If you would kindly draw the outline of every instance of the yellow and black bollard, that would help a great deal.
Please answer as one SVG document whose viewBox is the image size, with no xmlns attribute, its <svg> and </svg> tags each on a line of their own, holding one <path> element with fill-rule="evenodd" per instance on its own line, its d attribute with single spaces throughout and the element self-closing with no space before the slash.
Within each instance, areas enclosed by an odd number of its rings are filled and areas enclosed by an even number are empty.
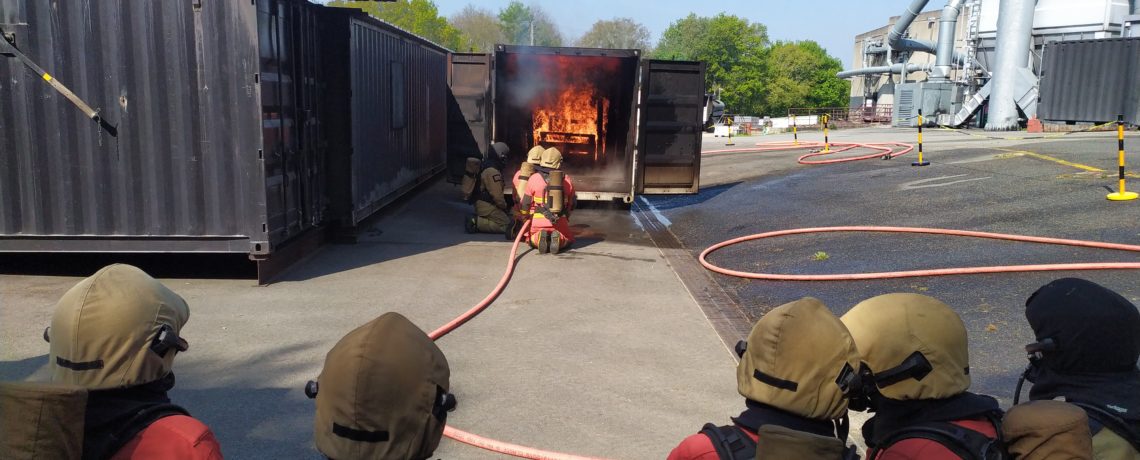
<svg viewBox="0 0 1140 460">
<path fill-rule="evenodd" d="M 732 118 L 726 118 L 726 123 L 728 126 L 728 137 L 725 146 L 734 146 L 735 144 L 732 139 L 733 131 L 733 122 Z"/>
<path fill-rule="evenodd" d="M 792 120 L 793 127 L 793 131 L 794 145 L 798 145 L 798 135 L 796 121 L 795 117 L 789 114 Z"/>
<path fill-rule="evenodd" d="M 930 162 L 924 160 L 923 155 L 923 151 L 922 128 L 924 123 L 921 109 L 919 109 L 918 114 L 918 141 L 917 145 L 918 153 L 918 162 L 912 162 L 912 166 L 926 166 L 930 164 Z"/>
<path fill-rule="evenodd" d="M 1117 120 L 1118 148 L 1118 164 L 1119 186 L 1119 191 L 1108 194 L 1106 198 L 1113 201 L 1123 201 L 1136 200 L 1140 195 L 1136 192 L 1130 192 L 1126 191 L 1125 182 L 1125 161 L 1124 138 L 1124 124 L 1123 115 L 1119 115 Z"/>
<path fill-rule="evenodd" d="M 822 153 L 830 153 L 829 132 L 829 117 L 826 113 L 820 116 L 820 120 L 823 126 L 825 140 L 825 144 Z"/>
</svg>

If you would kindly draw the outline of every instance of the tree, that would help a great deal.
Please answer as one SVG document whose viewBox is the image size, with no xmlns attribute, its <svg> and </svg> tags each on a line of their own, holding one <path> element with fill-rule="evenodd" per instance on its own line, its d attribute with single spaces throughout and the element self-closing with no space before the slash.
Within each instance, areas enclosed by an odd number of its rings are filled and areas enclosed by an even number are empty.
<svg viewBox="0 0 1140 460">
<path fill-rule="evenodd" d="M 842 70 L 841 62 L 828 54 L 819 44 L 813 41 L 802 41 L 798 42 L 776 42 L 770 49 L 767 56 L 767 73 L 763 78 L 767 87 L 766 107 L 768 114 L 784 114 L 792 107 L 843 107 L 848 105 L 850 86 L 848 81 L 835 77 L 836 72 Z"/>
<path fill-rule="evenodd" d="M 536 5 L 527 6 L 518 1 L 512 1 L 509 5 L 500 11 L 498 16 L 505 36 L 508 43 L 513 44 L 527 45 L 531 44 L 531 34 L 533 26 L 533 44 L 537 46 L 562 46 L 563 38 L 557 26 L 543 9 Z"/>
<path fill-rule="evenodd" d="M 721 98 L 730 112 L 758 114 L 764 112 L 764 89 L 762 80 L 766 62 L 765 57 L 768 38 L 765 26 L 736 16 L 722 13 L 712 18 L 700 17 L 692 14 L 671 24 L 665 31 L 654 55 L 658 58 L 703 61 L 707 63 L 706 84 L 709 89 L 721 89 Z"/>
<path fill-rule="evenodd" d="M 598 20 L 585 35 L 577 41 L 577 46 L 620 49 L 636 49 L 649 50 L 650 33 L 646 27 L 629 18 L 617 18 L 612 20 Z"/>
<path fill-rule="evenodd" d="M 392 2 L 359 1 L 343 0 L 333 0 L 327 5 L 334 7 L 343 7 L 360 9 L 375 17 L 408 31 L 424 37 L 440 45 L 453 50 L 465 49 L 467 44 L 466 40 L 462 33 L 454 27 L 444 18 L 439 16 L 438 7 L 430 0 L 401 0 Z"/>
<path fill-rule="evenodd" d="M 506 37 L 498 18 L 487 10 L 470 4 L 451 18 L 451 24 L 466 36 L 471 51 L 478 52 L 491 52 L 495 44 L 506 42 Z"/>
</svg>

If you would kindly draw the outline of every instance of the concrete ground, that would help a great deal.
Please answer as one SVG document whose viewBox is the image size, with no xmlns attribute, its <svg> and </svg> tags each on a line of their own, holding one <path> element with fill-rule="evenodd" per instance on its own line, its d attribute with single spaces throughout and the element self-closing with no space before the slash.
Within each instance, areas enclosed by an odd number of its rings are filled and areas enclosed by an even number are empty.
<svg viewBox="0 0 1140 460">
<path fill-rule="evenodd" d="M 448 420 L 455 427 L 484 436 L 550 450 L 627 459 L 662 459 L 676 443 L 708 421 L 725 421 L 742 406 L 735 389 L 734 360 L 691 297 L 632 214 L 622 210 L 586 209 L 574 213 L 574 226 L 581 235 L 577 246 L 566 254 L 550 256 L 531 251 L 522 256 L 511 284 L 491 308 L 439 342 L 452 367 L 452 388 L 460 403 Z M 192 347 L 175 362 L 178 385 L 171 396 L 214 429 L 228 458 L 317 458 L 311 444 L 313 403 L 303 395 L 303 384 L 320 373 L 325 353 L 347 332 L 386 311 L 399 311 L 426 330 L 434 329 L 475 304 L 494 286 L 504 269 L 510 245 L 501 235 L 466 235 L 462 229 L 462 217 L 470 208 L 457 201 L 458 189 L 440 180 L 374 224 L 355 245 L 331 245 L 287 273 L 282 281 L 258 288 L 249 280 L 180 278 L 162 280 L 191 304 L 191 319 L 183 333 Z M 56 301 L 79 277 L 11 275 L 0 276 L 0 379 L 42 378 L 48 347 L 40 337 Z M 498 456 L 445 439 L 437 453 L 438 458 L 494 458 Z"/>
<path fill-rule="evenodd" d="M 819 226 L 862 225 L 935 227 L 1134 244 L 1140 244 L 1140 201 L 1116 202 L 1105 200 L 1106 186 L 1116 187 L 1116 133 L 1086 133 L 1057 136 L 974 132 L 970 134 L 926 129 L 924 150 L 931 166 L 913 168 L 914 152 L 890 161 L 876 159 L 834 165 L 802 166 L 794 160 L 808 151 L 706 155 L 703 162 L 702 193 L 693 197 L 646 197 L 653 210 L 671 223 L 669 230 L 694 257 L 703 249 L 725 239 L 768 231 Z M 713 278 L 751 319 L 775 306 L 808 295 L 820 298 L 840 315 L 865 298 L 888 292 L 919 292 L 944 300 L 962 315 L 970 335 L 974 388 L 1010 402 L 1017 377 L 1026 364 L 1023 345 L 1034 340 L 1023 314 L 1025 299 L 1040 286 L 1059 277 L 1084 277 L 1113 289 L 1140 304 L 1140 273 L 1135 270 L 1023 273 L 910 278 L 877 281 L 805 282 L 753 281 L 717 275 Z M 713 262 L 731 269 L 790 274 L 822 274 L 996 265 L 1140 260 L 1137 253 L 955 237 L 860 233 L 834 233 L 792 236 L 751 242 L 722 250 L 711 257 Z M 883 128 L 831 131 L 832 141 L 915 141 L 915 130 Z M 791 140 L 789 135 L 734 138 L 735 149 L 759 142 Z M 704 152 L 726 148 L 724 138 L 705 138 Z M 1134 150 L 1140 146 L 1140 136 L 1130 131 L 1125 144 Z M 801 136 L 802 140 L 823 140 L 818 132 Z M 825 261 L 812 260 L 817 251 L 829 255 Z M 1140 157 L 1132 154 L 1130 161 L 1140 169 Z M 1131 188 L 1140 190 L 1140 180 L 1132 178 Z M 1013 139 L 992 139 L 979 136 L 1009 137 Z M 858 152 L 835 154 L 855 156 Z"/>
</svg>

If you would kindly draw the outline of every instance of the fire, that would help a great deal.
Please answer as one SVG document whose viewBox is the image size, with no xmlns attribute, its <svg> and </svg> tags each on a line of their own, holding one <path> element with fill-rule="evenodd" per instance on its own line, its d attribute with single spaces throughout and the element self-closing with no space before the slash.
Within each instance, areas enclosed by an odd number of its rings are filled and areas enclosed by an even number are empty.
<svg viewBox="0 0 1140 460">
<path fill-rule="evenodd" d="M 592 153 L 594 161 L 598 161 L 605 152 L 606 127 L 608 123 L 609 100 L 599 95 L 594 87 L 583 84 L 570 84 L 560 93 L 535 107 L 533 114 L 533 126 L 534 142 L 545 145 L 554 144 L 564 144 L 563 153 L 569 155 L 588 155 Z"/>
</svg>

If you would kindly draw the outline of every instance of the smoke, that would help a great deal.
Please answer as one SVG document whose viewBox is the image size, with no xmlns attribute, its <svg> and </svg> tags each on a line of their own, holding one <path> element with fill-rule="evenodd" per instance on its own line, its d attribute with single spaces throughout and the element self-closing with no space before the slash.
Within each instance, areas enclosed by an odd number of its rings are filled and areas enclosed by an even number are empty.
<svg viewBox="0 0 1140 460">
<path fill-rule="evenodd" d="M 506 95 L 508 103 L 518 108 L 525 109 L 542 104 L 548 104 L 556 100 L 560 92 L 567 87 L 575 84 L 586 83 L 597 85 L 620 78 L 621 58 L 597 56 L 576 56 L 518 53 L 508 55 L 505 75 L 507 79 L 505 86 L 510 88 L 510 92 Z"/>
</svg>

